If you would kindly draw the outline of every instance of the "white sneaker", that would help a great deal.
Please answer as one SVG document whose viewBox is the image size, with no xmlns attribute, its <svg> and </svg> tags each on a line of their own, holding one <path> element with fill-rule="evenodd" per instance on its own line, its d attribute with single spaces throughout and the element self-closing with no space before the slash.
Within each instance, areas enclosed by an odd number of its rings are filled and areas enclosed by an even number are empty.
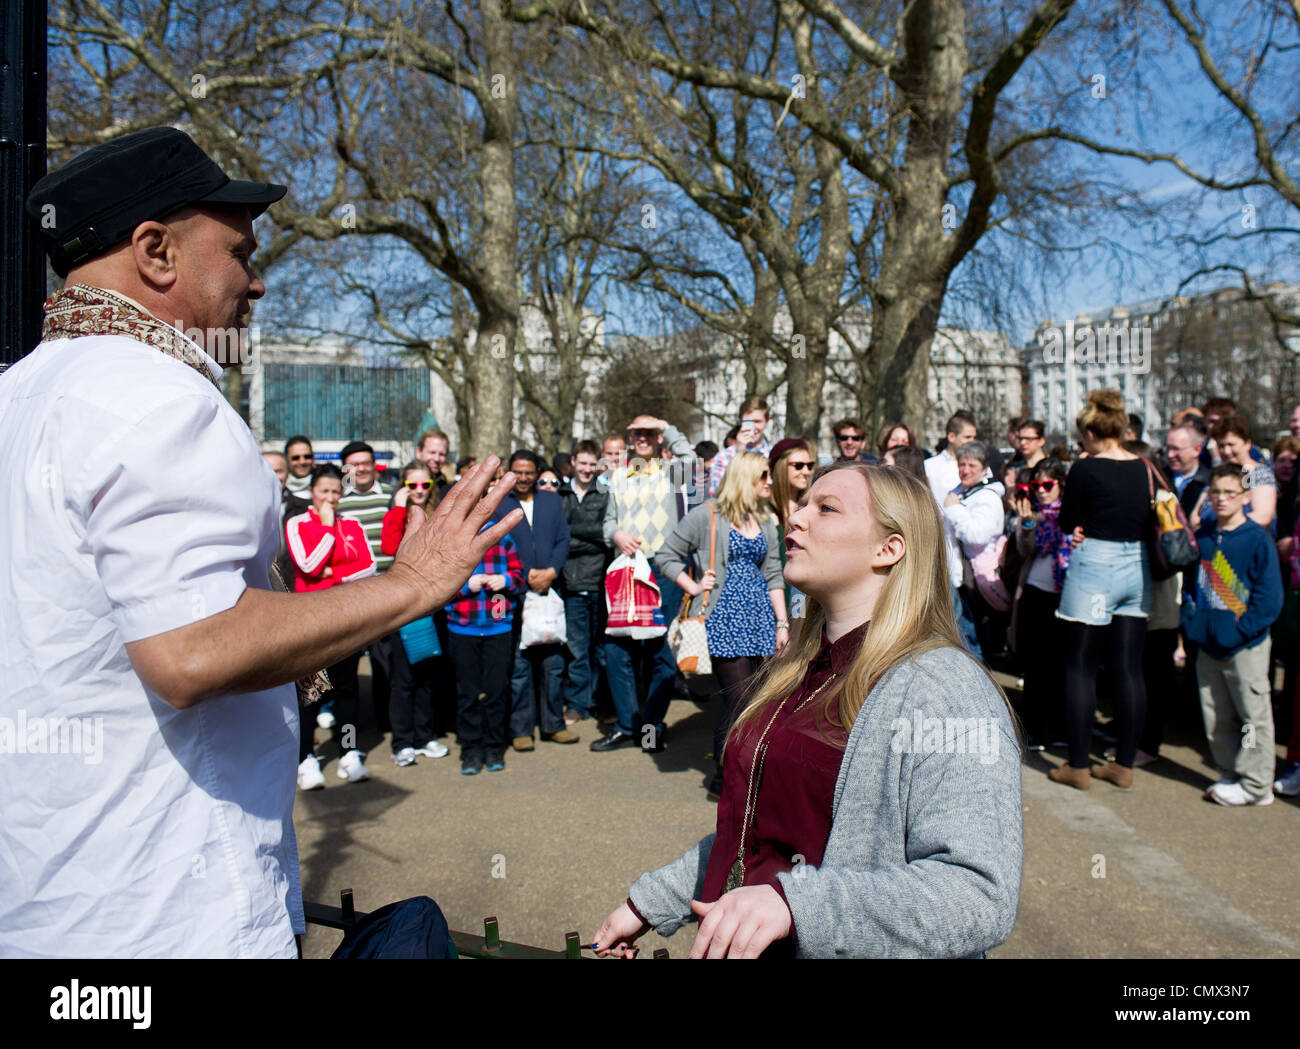
<svg viewBox="0 0 1300 1049">
<path fill-rule="evenodd" d="M 333 727 L 336 721 L 335 717 L 330 711 L 321 711 L 316 717 L 317 726 L 323 729 L 329 729 Z"/>
<path fill-rule="evenodd" d="M 1300 763 L 1291 763 L 1283 775 L 1274 782 L 1273 787 L 1275 793 L 1285 796 L 1295 796 L 1300 795 Z"/>
<path fill-rule="evenodd" d="M 369 779 L 371 774 L 364 764 L 362 754 L 359 750 L 353 749 L 345 753 L 339 762 L 337 773 L 338 777 L 354 783 Z"/>
<path fill-rule="evenodd" d="M 438 758 L 446 756 L 449 752 L 448 747 L 435 739 L 428 741 L 423 747 L 415 748 L 412 753 L 432 758 Z"/>
<path fill-rule="evenodd" d="M 299 764 L 297 778 L 298 789 L 305 791 L 323 788 L 325 784 L 325 779 L 321 770 L 318 759 L 314 755 L 310 755 Z"/>
<path fill-rule="evenodd" d="M 1260 797 L 1254 796 L 1238 783 L 1231 783 L 1227 784 L 1217 783 L 1206 792 L 1206 796 L 1211 800 L 1221 805 L 1229 806 L 1268 805 L 1274 801 L 1272 790 Z"/>
<path fill-rule="evenodd" d="M 414 748 L 406 747 L 401 749 L 395 754 L 392 755 L 392 760 L 395 765 L 399 767 L 411 766 L 417 764 L 417 752 Z"/>
</svg>

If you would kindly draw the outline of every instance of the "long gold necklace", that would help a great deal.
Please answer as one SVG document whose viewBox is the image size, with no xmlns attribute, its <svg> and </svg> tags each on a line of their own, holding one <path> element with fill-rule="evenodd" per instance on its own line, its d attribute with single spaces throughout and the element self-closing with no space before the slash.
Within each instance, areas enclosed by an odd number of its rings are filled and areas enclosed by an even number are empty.
<svg viewBox="0 0 1300 1049">
<path fill-rule="evenodd" d="M 724 892 L 730 891 L 743 885 L 745 875 L 744 850 L 752 819 L 756 814 L 757 786 L 761 779 L 761 773 L 766 751 L 765 741 L 768 733 L 785 704 L 781 702 L 776 708 L 760 736 L 753 755 L 747 788 L 745 808 L 736 859 L 730 869 L 725 883 Z M 833 671 L 824 683 L 797 705 L 791 713 L 791 717 L 813 700 L 836 679 L 837 674 Z"/>
</svg>

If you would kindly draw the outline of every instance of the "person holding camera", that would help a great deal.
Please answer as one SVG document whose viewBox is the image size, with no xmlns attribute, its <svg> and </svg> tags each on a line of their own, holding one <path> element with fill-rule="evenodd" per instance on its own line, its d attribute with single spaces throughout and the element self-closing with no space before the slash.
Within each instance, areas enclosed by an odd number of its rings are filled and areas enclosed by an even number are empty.
<svg viewBox="0 0 1300 1049">
<path fill-rule="evenodd" d="M 736 442 L 718 453 L 713 459 L 710 469 L 707 496 L 712 497 L 717 495 L 727 468 L 737 454 L 748 451 L 757 452 L 766 457 L 771 454 L 771 445 L 764 434 L 771 417 L 767 401 L 763 397 L 755 396 L 746 399 L 740 406 L 740 418 Z"/>
</svg>

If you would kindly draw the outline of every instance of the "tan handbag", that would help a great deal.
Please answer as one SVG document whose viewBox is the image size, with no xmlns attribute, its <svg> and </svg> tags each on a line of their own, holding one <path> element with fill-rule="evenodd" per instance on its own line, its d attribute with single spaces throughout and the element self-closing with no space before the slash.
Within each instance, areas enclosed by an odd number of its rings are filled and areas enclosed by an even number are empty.
<svg viewBox="0 0 1300 1049">
<path fill-rule="evenodd" d="M 669 627 L 667 640 L 680 671 L 687 676 L 710 675 L 712 671 L 708 648 L 705 620 L 710 592 L 705 590 L 700 615 L 694 617 L 690 616 L 691 595 L 686 595 L 678 615 Z M 710 506 L 709 572 L 714 571 L 715 545 L 715 508 Z"/>
</svg>

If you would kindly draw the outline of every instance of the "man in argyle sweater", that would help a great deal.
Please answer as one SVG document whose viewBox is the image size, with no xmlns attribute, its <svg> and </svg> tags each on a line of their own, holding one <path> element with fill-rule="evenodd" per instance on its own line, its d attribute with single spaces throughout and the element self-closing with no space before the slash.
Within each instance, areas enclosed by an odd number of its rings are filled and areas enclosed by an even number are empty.
<svg viewBox="0 0 1300 1049">
<path fill-rule="evenodd" d="M 678 521 L 678 498 L 693 477 L 696 457 L 690 441 L 671 424 L 650 415 L 640 415 L 627 427 L 632 455 L 612 472 L 603 526 L 604 541 L 630 557 L 641 551 L 649 560 L 660 595 L 665 623 L 675 618 L 683 595 L 675 583 L 654 568 L 654 557 Z M 638 742 L 647 753 L 663 748 L 664 724 L 677 668 L 665 636 L 644 640 L 613 636 L 606 639 L 606 670 L 618 722 L 607 735 L 591 744 L 591 750 L 601 752 Z M 647 684 L 643 717 L 638 715 L 638 668 Z M 674 459 L 664 463 L 661 453 L 666 442 Z"/>
</svg>

